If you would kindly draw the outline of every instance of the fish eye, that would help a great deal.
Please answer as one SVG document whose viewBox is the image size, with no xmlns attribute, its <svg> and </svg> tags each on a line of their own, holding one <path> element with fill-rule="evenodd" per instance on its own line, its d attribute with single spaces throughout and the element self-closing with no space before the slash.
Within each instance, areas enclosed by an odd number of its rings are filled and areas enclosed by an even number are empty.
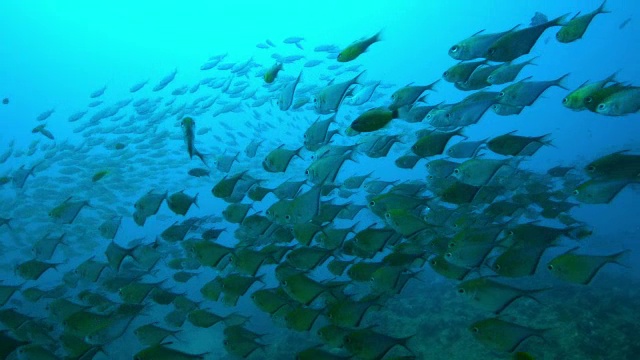
<svg viewBox="0 0 640 360">
<path fill-rule="evenodd" d="M 588 166 L 587 171 L 592 172 L 596 170 L 595 166 L 591 165 L 592 166 Z"/>
<path fill-rule="evenodd" d="M 512 230 L 508 231 L 508 235 L 511 236 L 515 235 L 514 234 L 514 232 L 515 231 Z"/>
<path fill-rule="evenodd" d="M 568 102 L 568 98 L 564 98 L 562 101 L 563 104 L 566 104 Z"/>
<path fill-rule="evenodd" d="M 328 316 L 329 319 L 332 319 L 333 318 L 333 314 L 331 313 L 329 313 Z"/>
<path fill-rule="evenodd" d="M 437 260 L 433 259 L 435 260 L 431 260 L 430 264 L 434 266 L 437 265 Z"/>
<path fill-rule="evenodd" d="M 450 253 L 446 253 L 445 256 L 445 257 L 450 258 L 452 257 L 452 253 L 448 252 Z"/>
<path fill-rule="evenodd" d="M 548 270 L 553 270 L 554 268 L 555 267 L 551 264 L 550 264 L 547 266 Z"/>
<path fill-rule="evenodd" d="M 443 73 L 443 77 L 444 75 L 445 77 L 449 75 L 447 74 L 450 72 L 446 71 Z"/>
<path fill-rule="evenodd" d="M 579 190 L 575 189 L 577 190 L 575 190 L 572 192 L 574 196 L 575 196 L 579 195 Z"/>
<path fill-rule="evenodd" d="M 313 102 L 316 103 L 317 103 L 317 98 L 313 98 Z"/>
<path fill-rule="evenodd" d="M 375 201 L 370 201 L 369 206 L 375 206 Z"/>
<path fill-rule="evenodd" d="M 460 173 L 459 172 L 459 169 L 457 168 L 455 168 L 453 172 L 456 174 Z"/>
<path fill-rule="evenodd" d="M 598 105 L 598 110 L 604 110 L 606 107 L 606 105 L 602 103 Z"/>
<path fill-rule="evenodd" d="M 309 175 L 309 170 L 305 170 L 305 175 Z"/>
<path fill-rule="evenodd" d="M 473 327 L 472 330 L 474 333 L 478 333 L 479 331 L 480 330 L 476 327 Z"/>
<path fill-rule="evenodd" d="M 495 269 L 499 271 L 500 269 L 501 271 L 501 266 L 499 264 L 495 264 L 494 267 Z"/>
<path fill-rule="evenodd" d="M 466 291 L 462 288 L 459 288 L 458 291 L 459 294 L 464 294 L 465 292 Z"/>
<path fill-rule="evenodd" d="M 223 343 L 225 345 L 229 345 L 229 341 L 228 340 L 224 340 Z"/>
<path fill-rule="evenodd" d="M 428 178 L 429 180 L 433 180 L 434 178 L 434 176 L 433 175 L 429 175 Z"/>
<path fill-rule="evenodd" d="M 287 281 L 285 280 L 283 281 L 282 282 L 282 286 L 287 286 Z"/>
<path fill-rule="evenodd" d="M 286 220 L 290 220 L 291 218 L 291 216 L 290 215 L 286 215 L 285 218 Z"/>
<path fill-rule="evenodd" d="M 459 50 L 459 46 L 457 45 L 455 45 L 450 48 L 450 52 L 455 53 Z"/>
<path fill-rule="evenodd" d="M 502 91 L 499 93 L 499 97 L 504 97 L 505 95 L 504 91 Z"/>
<path fill-rule="evenodd" d="M 345 336 L 345 342 L 350 343 L 351 343 L 351 339 L 348 335 L 346 338 Z"/>
<path fill-rule="evenodd" d="M 448 244 L 449 249 L 450 248 L 454 248 L 455 246 L 455 242 L 452 242 Z M 455 224 L 453 225 L 457 227 L 457 224 Z"/>
<path fill-rule="evenodd" d="M 492 55 L 495 54 L 496 50 L 496 48 L 491 48 L 488 50 L 488 54 Z"/>
<path fill-rule="evenodd" d="M 385 213 L 385 218 L 390 219 L 391 217 L 390 213 L 386 212 L 388 213 Z"/>
<path fill-rule="evenodd" d="M 426 118 L 429 119 L 433 118 L 432 117 L 432 114 L 427 114 Z"/>
<path fill-rule="evenodd" d="M 446 118 L 450 118 L 451 116 L 450 112 L 449 114 L 448 112 L 445 116 Z"/>
</svg>

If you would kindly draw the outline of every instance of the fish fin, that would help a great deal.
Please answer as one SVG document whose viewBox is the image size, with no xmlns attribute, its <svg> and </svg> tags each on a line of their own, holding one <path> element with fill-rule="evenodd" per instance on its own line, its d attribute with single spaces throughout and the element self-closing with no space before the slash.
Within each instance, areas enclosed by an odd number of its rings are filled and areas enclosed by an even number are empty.
<svg viewBox="0 0 640 360">
<path fill-rule="evenodd" d="M 531 65 L 537 65 L 535 66 L 539 65 L 533 62 L 533 61 L 539 58 L 541 56 L 536 56 L 532 58 L 526 62 L 526 64 Z"/>
<path fill-rule="evenodd" d="M 611 13 L 611 11 L 607 10 L 604 8 L 606 4 L 607 0 L 604 0 L 602 4 L 600 5 L 598 9 L 596 9 L 595 14 L 594 16 L 601 13 Z"/>
<path fill-rule="evenodd" d="M 571 73 L 567 73 L 562 76 L 554 81 L 554 85 L 556 85 L 561 88 L 565 90 L 569 91 L 569 90 L 564 83 L 564 81 L 570 74 Z"/>
<path fill-rule="evenodd" d="M 631 252 L 631 249 L 627 249 L 611 255 L 610 257 L 612 260 L 612 262 L 622 266 L 626 268 L 631 268 L 630 266 L 626 264 L 621 262 L 621 259 Z"/>
<path fill-rule="evenodd" d="M 437 79 L 437 80 L 428 85 L 427 86 L 427 90 L 431 90 L 434 91 L 433 88 L 436 84 L 438 84 L 441 79 Z"/>
<path fill-rule="evenodd" d="M 576 19 L 581 13 L 581 11 L 577 11 L 579 12 L 575 14 L 571 19 L 572 20 Z"/>
<path fill-rule="evenodd" d="M 207 168 L 210 168 L 205 159 L 205 155 L 200 152 L 196 149 L 194 147 L 194 153 L 203 163 Z"/>
<path fill-rule="evenodd" d="M 196 207 L 200 208 L 199 207 L 199 206 L 197 202 L 198 197 L 199 193 L 197 193 L 193 199 L 193 204 L 197 206 Z"/>
<path fill-rule="evenodd" d="M 484 32 L 486 29 L 483 29 L 477 32 L 470 36 L 473 37 L 474 37 Z"/>
<path fill-rule="evenodd" d="M 619 82 L 615 80 L 616 76 L 619 74 L 620 70 L 618 70 L 612 74 L 605 79 L 604 80 L 605 85 L 610 82 L 617 83 Z"/>
<path fill-rule="evenodd" d="M 549 27 L 552 26 L 561 26 L 565 25 L 565 22 L 564 22 L 566 18 L 570 13 L 566 13 L 566 14 L 560 16 L 555 19 L 554 19 L 547 23 Z"/>
</svg>

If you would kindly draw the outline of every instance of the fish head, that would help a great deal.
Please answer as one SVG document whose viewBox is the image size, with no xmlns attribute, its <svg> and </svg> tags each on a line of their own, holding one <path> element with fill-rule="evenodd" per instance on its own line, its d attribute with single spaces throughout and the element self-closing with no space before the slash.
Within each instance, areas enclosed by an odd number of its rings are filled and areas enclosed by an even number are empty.
<svg viewBox="0 0 640 360">
<path fill-rule="evenodd" d="M 448 51 L 449 56 L 457 60 L 464 60 L 465 56 L 464 57 L 465 49 L 466 47 L 464 43 L 460 43 L 453 45 Z"/>
<path fill-rule="evenodd" d="M 604 115 L 616 115 L 618 112 L 618 107 L 616 103 L 614 102 L 606 102 L 606 101 L 599 104 L 598 105 L 596 109 L 596 112 Z"/>
</svg>

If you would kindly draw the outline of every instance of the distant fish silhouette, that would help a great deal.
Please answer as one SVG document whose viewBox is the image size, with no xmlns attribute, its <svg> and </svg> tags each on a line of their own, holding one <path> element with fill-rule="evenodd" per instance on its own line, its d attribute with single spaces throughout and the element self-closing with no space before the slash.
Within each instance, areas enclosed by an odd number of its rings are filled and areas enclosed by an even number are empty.
<svg viewBox="0 0 640 360">
<path fill-rule="evenodd" d="M 548 22 L 548 20 L 547 16 L 542 13 L 538 12 L 537 11 L 531 19 L 530 26 L 535 26 Z"/>
<path fill-rule="evenodd" d="M 619 29 L 624 29 L 632 19 L 633 18 L 628 18 L 625 20 L 619 25 Z"/>
</svg>

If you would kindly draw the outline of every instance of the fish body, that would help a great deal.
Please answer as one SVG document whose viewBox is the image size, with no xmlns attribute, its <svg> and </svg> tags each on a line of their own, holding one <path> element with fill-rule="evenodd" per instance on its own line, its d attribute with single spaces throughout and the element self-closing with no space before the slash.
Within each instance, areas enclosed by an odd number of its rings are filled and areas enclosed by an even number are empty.
<svg viewBox="0 0 640 360">
<path fill-rule="evenodd" d="M 200 158 L 203 163 L 208 167 L 208 166 L 204 158 L 203 154 L 198 151 L 195 147 L 195 121 L 190 117 L 186 117 L 181 120 L 181 125 L 183 132 L 183 136 L 187 149 L 190 159 L 195 155 Z"/>
<path fill-rule="evenodd" d="M 580 16 L 577 15 L 572 19 L 562 26 L 556 35 L 557 40 L 562 43 L 569 43 L 581 39 L 595 16 L 599 14 L 610 13 L 604 7 L 607 1 L 605 0 L 597 9 L 590 13 Z"/>
</svg>

